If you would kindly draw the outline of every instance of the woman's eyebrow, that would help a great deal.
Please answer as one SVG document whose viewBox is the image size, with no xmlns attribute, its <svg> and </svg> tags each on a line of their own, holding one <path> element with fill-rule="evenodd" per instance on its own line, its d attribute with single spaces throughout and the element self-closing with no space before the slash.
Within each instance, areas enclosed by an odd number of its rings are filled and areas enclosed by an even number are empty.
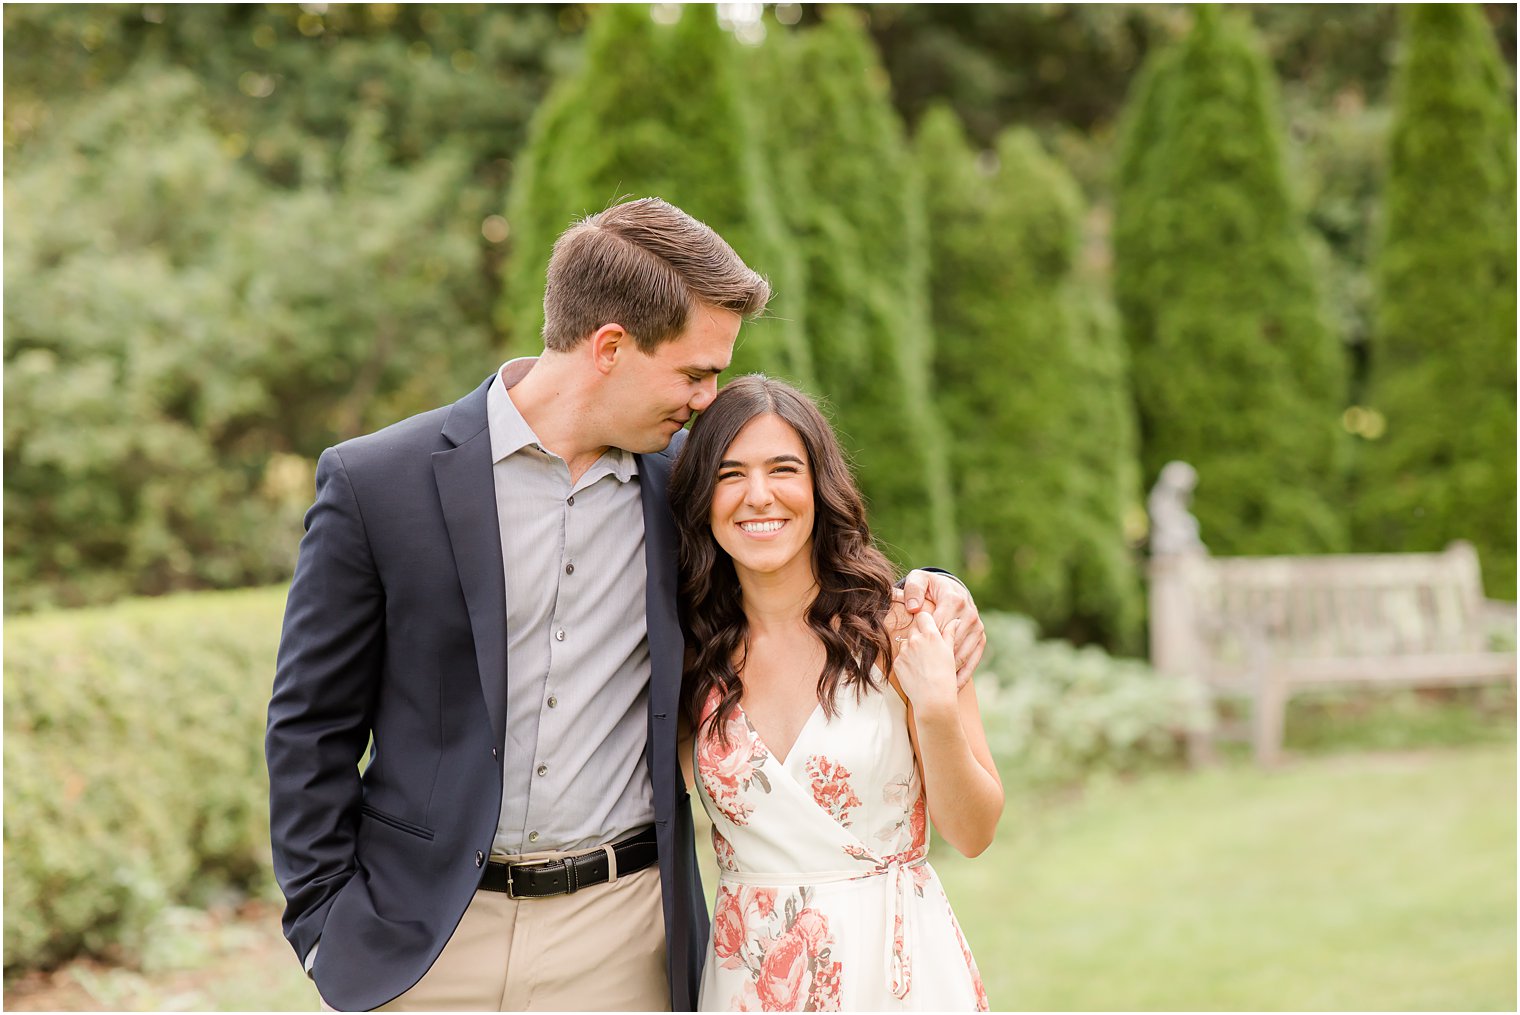
<svg viewBox="0 0 1520 1015">
<path fill-rule="evenodd" d="M 788 462 L 795 463 L 799 465 L 805 465 L 805 462 L 797 456 L 790 454 L 783 454 L 767 459 L 765 464 L 775 464 L 783 462 Z M 736 460 L 725 459 L 719 462 L 719 468 L 738 467 L 743 467 L 746 463 Z"/>
</svg>

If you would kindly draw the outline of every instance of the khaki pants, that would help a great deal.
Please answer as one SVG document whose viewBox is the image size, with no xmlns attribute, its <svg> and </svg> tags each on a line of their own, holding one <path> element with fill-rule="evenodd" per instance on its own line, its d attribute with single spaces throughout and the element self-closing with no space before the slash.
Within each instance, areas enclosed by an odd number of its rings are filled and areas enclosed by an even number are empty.
<svg viewBox="0 0 1520 1015">
<path fill-rule="evenodd" d="M 378 1011 L 670 1011 L 670 1000 L 659 867 L 654 867 L 564 896 L 515 900 L 500 892 L 478 891 L 439 957 L 416 985 Z M 566 854 L 531 854 L 534 859 Z"/>
</svg>

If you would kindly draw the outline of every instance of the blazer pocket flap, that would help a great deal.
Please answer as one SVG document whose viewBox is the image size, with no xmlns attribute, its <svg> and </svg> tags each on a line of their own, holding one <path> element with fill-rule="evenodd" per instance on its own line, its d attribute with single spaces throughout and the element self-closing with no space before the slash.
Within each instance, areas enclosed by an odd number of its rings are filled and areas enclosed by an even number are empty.
<svg viewBox="0 0 1520 1015">
<path fill-rule="evenodd" d="M 428 828 L 405 820 L 378 809 L 368 804 L 362 804 L 361 809 L 361 814 L 381 823 L 388 825 L 396 829 L 429 841 L 433 840 L 434 832 Z"/>
</svg>

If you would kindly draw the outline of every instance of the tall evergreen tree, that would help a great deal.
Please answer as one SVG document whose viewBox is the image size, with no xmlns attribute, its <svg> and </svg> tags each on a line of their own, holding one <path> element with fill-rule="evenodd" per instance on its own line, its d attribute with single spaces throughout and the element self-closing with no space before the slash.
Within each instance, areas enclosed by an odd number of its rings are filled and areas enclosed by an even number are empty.
<svg viewBox="0 0 1520 1015">
<path fill-rule="evenodd" d="M 1505 73 L 1490 29 L 1475 5 L 1421 5 L 1403 9 L 1404 50 L 1395 81 L 1395 113 L 1386 196 L 1386 230 L 1376 264 L 1377 294 L 1369 402 L 1386 419 L 1386 432 L 1360 449 L 1355 537 L 1359 546 L 1375 550 L 1434 550 L 1459 537 L 1478 545 L 1489 595 L 1515 598 L 1516 508 L 1516 205 L 1515 121 Z"/>
<path fill-rule="evenodd" d="M 771 97 L 786 92 L 807 97 L 807 102 L 765 104 L 764 136 L 785 219 L 804 261 L 806 330 L 819 385 L 869 504 L 873 530 L 886 552 L 902 565 L 956 560 L 953 504 L 943 431 L 929 388 L 932 338 L 928 315 L 926 233 L 921 194 L 901 122 L 890 103 L 886 78 L 855 12 L 833 8 L 819 25 L 793 34 L 778 33 L 757 53 L 750 69 L 754 93 Z"/>
<path fill-rule="evenodd" d="M 554 239 L 577 217 L 597 212 L 625 196 L 660 196 L 716 229 L 753 268 L 769 277 L 776 295 L 767 319 L 744 326 L 729 375 L 760 369 L 808 385 L 814 381 L 800 322 L 800 261 L 787 241 L 752 121 L 753 113 L 739 81 L 737 45 L 718 25 L 709 6 L 678 9 L 675 24 L 659 24 L 644 5 L 610 5 L 597 14 L 589 30 L 580 67 L 556 86 L 534 119 L 508 203 L 512 248 L 498 318 L 516 354 L 530 354 L 541 348 L 542 304 L 545 271 Z"/>
<path fill-rule="evenodd" d="M 1327 327 L 1300 219 L 1289 197 L 1272 74 L 1244 24 L 1212 7 L 1200 7 L 1191 33 L 1179 45 L 1151 56 L 1135 88 L 1122 143 L 1115 229 L 1116 289 L 1132 360 L 1145 484 L 1151 484 L 1166 461 L 1180 457 L 1197 467 L 1201 479 L 1195 506 L 1206 544 L 1222 554 L 1320 552 L 1343 548 L 1344 447 L 1337 421 L 1344 406 L 1345 370 L 1342 351 Z"/>
<path fill-rule="evenodd" d="M 998 139 L 994 169 L 980 165 L 953 113 L 938 107 L 925 116 L 915 141 L 930 221 L 932 315 L 936 338 L 934 381 L 951 440 L 958 516 L 966 552 L 964 573 L 982 605 L 1019 610 L 1037 619 L 1048 634 L 1138 648 L 1141 615 L 1138 577 L 1123 538 L 1123 510 L 1138 501 L 1135 435 L 1122 342 L 1100 295 L 1079 276 L 1081 197 L 1070 175 L 1026 131 L 1008 131 Z"/>
</svg>

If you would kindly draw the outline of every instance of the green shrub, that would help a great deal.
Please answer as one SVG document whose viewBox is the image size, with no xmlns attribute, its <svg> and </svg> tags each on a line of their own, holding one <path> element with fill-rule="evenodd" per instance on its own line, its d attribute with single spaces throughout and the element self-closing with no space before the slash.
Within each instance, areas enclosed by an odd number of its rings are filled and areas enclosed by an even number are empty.
<svg viewBox="0 0 1520 1015">
<path fill-rule="evenodd" d="M 1125 355 L 1107 299 L 1082 276 L 1079 260 L 1082 202 L 1072 177 L 1027 131 L 1009 130 L 978 160 L 953 113 L 938 106 L 923 119 L 916 142 L 930 224 L 932 314 L 936 338 L 933 386 L 952 441 L 957 517 L 965 546 L 963 575 L 982 604 L 1031 615 L 1048 634 L 1132 650 L 1140 643 L 1142 608 L 1138 577 L 1124 537 L 1123 512 L 1139 503 L 1135 429 Z"/>
<path fill-rule="evenodd" d="M 1516 172 L 1514 104 L 1493 33 L 1476 5 L 1415 5 L 1401 10 L 1405 39 L 1396 81 L 1383 235 L 1376 263 L 1377 301 L 1367 402 L 1386 419 L 1386 431 L 1360 445 L 1353 530 L 1359 549 L 1378 551 L 1433 551 L 1460 537 L 1478 545 L 1486 592 L 1496 598 L 1515 598 L 1516 516 Z"/>
<path fill-rule="evenodd" d="M 80 953 L 133 958 L 156 917 L 169 905 L 197 901 L 226 886 L 267 889 L 269 883 L 268 792 L 262 739 L 284 598 L 281 588 L 126 601 L 111 607 L 13 618 L 7 623 L 4 672 L 4 961 L 6 970 L 49 966 Z"/>
<path fill-rule="evenodd" d="M 928 230 L 918 178 L 901 121 L 891 103 L 888 81 L 857 11 L 831 7 L 819 23 L 801 31 L 772 33 L 749 61 L 750 87 L 759 96 L 806 95 L 807 102 L 758 102 L 763 139 L 786 227 L 802 260 L 804 326 L 821 395 L 854 467 L 870 512 L 873 534 L 898 564 L 956 566 L 957 542 L 947 442 L 930 384 L 933 350 L 928 297 Z"/>
<path fill-rule="evenodd" d="M 184 71 L 144 66 L 98 101 L 80 102 L 6 164 L 6 180 L 4 336 L 4 522 L 6 607 L 11 610 L 97 602 L 119 596 L 281 581 L 292 569 L 301 511 L 309 503 L 312 462 L 326 445 L 464 395 L 495 365 L 481 309 L 471 311 L 479 213 L 458 205 L 469 168 L 459 152 L 443 144 L 406 172 L 386 166 L 379 115 L 359 119 L 338 156 L 312 152 L 297 188 L 270 187 L 229 151 L 206 111 L 202 85 Z"/>
<path fill-rule="evenodd" d="M 1181 458 L 1197 468 L 1200 482 L 1194 503 L 1204 540 L 1216 554 L 1309 553 L 1343 550 L 1347 538 L 1343 508 L 1346 435 L 1339 430 L 1346 394 L 1344 352 L 1329 329 L 1306 232 L 1287 185 L 1275 82 L 1250 29 L 1238 16 L 1199 5 L 1194 29 L 1183 42 L 1150 56 L 1135 85 L 1119 164 L 1114 243 L 1116 293 L 1132 358 L 1145 485 L 1149 488 L 1167 461 Z"/>
<path fill-rule="evenodd" d="M 774 297 L 766 317 L 743 326 L 729 376 L 760 370 L 806 386 L 814 384 L 801 323 L 800 260 L 787 239 L 752 120 L 755 112 L 739 78 L 739 46 L 719 25 L 710 8 L 696 5 L 673 11 L 674 24 L 659 24 L 644 5 L 613 5 L 598 11 L 590 23 L 579 67 L 558 82 L 533 119 L 528 144 L 518 157 L 508 213 L 513 238 L 497 315 L 515 355 L 536 355 L 540 350 L 546 268 L 555 239 L 576 218 L 601 210 L 621 197 L 661 196 L 715 229 L 753 269 L 770 278 Z"/>
<path fill-rule="evenodd" d="M 1076 780 L 1094 773 L 1126 773 L 1183 760 L 1187 732 L 1207 729 L 1211 718 L 1201 686 L 1158 674 L 1143 662 L 1111 657 L 1095 646 L 1076 648 L 1061 641 L 1039 641 L 1036 623 L 1019 615 L 985 612 L 988 647 L 978 671 L 978 695 L 989 744 L 1006 777 L 1036 783 Z"/>
<path fill-rule="evenodd" d="M 579 7 L 396 5 L 96 5 L 75 9 L 45 4 L 4 9 L 5 101 L 5 608 L 12 611 L 98 603 L 124 595 L 267 584 L 289 576 L 316 455 L 328 445 L 462 396 L 501 360 L 488 320 L 508 231 L 496 213 L 527 123 L 564 48 L 576 44 L 583 15 Z"/>
</svg>

